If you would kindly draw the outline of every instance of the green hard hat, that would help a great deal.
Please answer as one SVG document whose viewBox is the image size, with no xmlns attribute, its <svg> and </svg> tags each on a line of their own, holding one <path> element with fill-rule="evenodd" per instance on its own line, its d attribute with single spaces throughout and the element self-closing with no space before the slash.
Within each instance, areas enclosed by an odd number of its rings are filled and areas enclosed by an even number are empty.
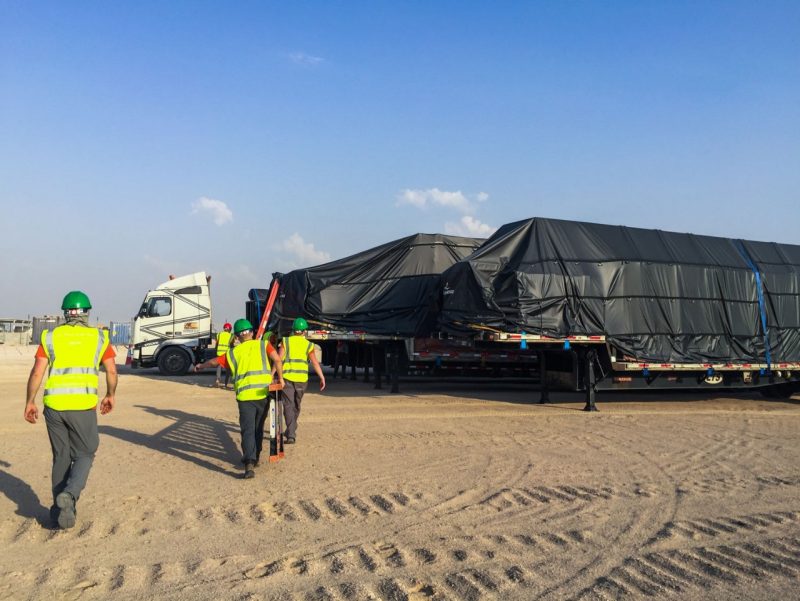
<svg viewBox="0 0 800 601">
<path fill-rule="evenodd" d="M 254 329 L 252 325 L 247 319 L 239 319 L 234 322 L 233 330 L 235 334 L 239 334 L 244 331 L 250 330 Z"/>
<path fill-rule="evenodd" d="M 91 309 L 92 305 L 87 295 L 81 291 L 70 291 L 65 296 L 62 302 L 61 309 L 63 310 L 78 309 L 82 309 L 86 310 Z"/>
<path fill-rule="evenodd" d="M 293 325 L 293 331 L 304 331 L 308 329 L 308 324 L 305 318 L 299 317 L 294 320 Z"/>
</svg>

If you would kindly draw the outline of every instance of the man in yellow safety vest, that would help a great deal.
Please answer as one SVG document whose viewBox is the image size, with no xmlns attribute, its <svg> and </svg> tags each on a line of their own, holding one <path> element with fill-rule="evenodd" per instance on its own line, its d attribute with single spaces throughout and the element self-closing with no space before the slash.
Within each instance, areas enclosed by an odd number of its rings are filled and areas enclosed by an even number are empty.
<svg viewBox="0 0 800 601">
<path fill-rule="evenodd" d="M 314 350 L 314 344 L 305 338 L 309 323 L 303 318 L 298 316 L 293 323 L 293 335 L 283 338 L 280 346 L 283 363 L 283 372 L 286 383 L 282 391 L 283 407 L 286 424 L 286 435 L 283 441 L 287 444 L 295 444 L 297 424 L 301 408 L 301 403 L 308 383 L 308 362 L 310 361 L 320 381 L 320 391 L 325 390 L 326 381 Z"/>
<path fill-rule="evenodd" d="M 89 327 L 89 312 L 91 304 L 87 295 L 80 291 L 72 291 L 65 296 L 62 303 L 66 324 L 42 333 L 34 364 L 27 383 L 27 395 L 24 417 L 30 423 L 37 423 L 39 413 L 35 399 L 47 368 L 49 372 L 44 388 L 43 411 L 53 456 L 51 477 L 53 501 L 50 511 L 51 519 L 64 529 L 73 527 L 76 522 L 76 504 L 86 484 L 99 442 L 96 409 L 98 402 L 99 371 L 102 364 L 106 374 L 106 393 L 100 404 L 100 414 L 107 414 L 114 408 L 117 379 L 114 348 L 109 345 L 108 331 Z"/>
<path fill-rule="evenodd" d="M 226 355 L 230 348 L 233 335 L 231 334 L 232 325 L 229 323 L 225 323 L 223 327 L 223 331 L 219 333 L 217 337 L 216 352 L 216 357 Z M 230 372 L 227 368 L 225 370 L 221 365 L 217 365 L 215 386 L 220 388 L 222 372 L 224 370 L 224 388 L 227 389 Z"/>
<path fill-rule="evenodd" d="M 274 366 L 279 385 L 284 384 L 281 358 L 265 337 L 259 340 L 253 339 L 253 327 L 247 319 L 237 319 L 232 328 L 239 342 L 235 347 L 230 348 L 225 355 L 218 356 L 196 366 L 197 371 L 220 364 L 231 371 L 238 407 L 244 470 L 243 478 L 247 479 L 255 477 L 254 468 L 258 465 L 264 437 L 264 425 L 267 415 L 269 386 L 272 381 L 272 370 Z"/>
</svg>

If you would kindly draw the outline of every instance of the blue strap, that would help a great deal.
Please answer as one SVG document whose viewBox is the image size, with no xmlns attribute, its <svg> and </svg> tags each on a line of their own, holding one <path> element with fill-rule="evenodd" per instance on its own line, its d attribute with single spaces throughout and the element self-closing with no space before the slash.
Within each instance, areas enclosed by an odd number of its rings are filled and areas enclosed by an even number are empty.
<svg viewBox="0 0 800 601">
<path fill-rule="evenodd" d="M 771 359 L 767 323 L 766 310 L 763 292 L 762 278 L 760 272 L 744 246 L 742 240 L 736 240 L 735 243 L 739 251 L 755 275 L 756 281 L 760 316 L 764 338 L 765 352 L 765 357 L 767 365 L 767 369 L 771 371 Z"/>
<path fill-rule="evenodd" d="M 257 314 L 257 319 L 260 324 L 261 318 L 261 312 L 259 298 L 258 293 L 254 294 L 256 306 Z"/>
</svg>

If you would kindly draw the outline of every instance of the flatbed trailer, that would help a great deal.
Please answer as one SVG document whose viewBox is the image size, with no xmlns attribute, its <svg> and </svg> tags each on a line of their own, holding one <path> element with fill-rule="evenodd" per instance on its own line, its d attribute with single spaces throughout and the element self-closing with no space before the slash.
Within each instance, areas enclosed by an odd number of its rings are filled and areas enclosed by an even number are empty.
<svg viewBox="0 0 800 601">
<path fill-rule="evenodd" d="M 643 361 L 620 352 L 603 334 L 555 337 L 534 333 L 504 331 L 486 326 L 470 325 L 472 336 L 456 336 L 443 333 L 429 337 L 409 337 L 371 333 L 365 330 L 343 330 L 309 319 L 314 327 L 308 331 L 307 338 L 322 347 L 322 364 L 334 365 L 337 344 L 342 341 L 349 344 L 348 363 L 351 379 L 356 379 L 356 367 L 364 369 L 364 381 L 370 382 L 372 370 L 376 388 L 381 388 L 384 375 L 390 380 L 392 392 L 399 392 L 399 376 L 412 375 L 446 376 L 451 375 L 499 377 L 513 376 L 539 379 L 540 403 L 548 403 L 550 390 L 565 390 L 585 393 L 587 411 L 596 411 L 596 392 L 615 390 L 690 389 L 753 389 L 770 398 L 787 397 L 800 390 L 800 362 L 710 362 L 676 363 Z M 258 338 L 264 333 L 280 286 L 276 279 L 269 289 L 269 298 L 260 314 L 254 316 L 259 323 Z"/>
<path fill-rule="evenodd" d="M 753 363 L 749 362 L 707 362 L 683 363 L 642 361 L 620 353 L 603 335 L 556 338 L 541 335 L 498 331 L 481 334 L 496 343 L 537 348 L 542 395 L 539 402 L 548 402 L 550 388 L 586 392 L 586 410 L 595 410 L 595 392 L 605 390 L 691 389 L 696 390 L 735 389 L 739 391 L 752 389 L 769 398 L 786 398 L 800 391 L 800 362 Z"/>
</svg>

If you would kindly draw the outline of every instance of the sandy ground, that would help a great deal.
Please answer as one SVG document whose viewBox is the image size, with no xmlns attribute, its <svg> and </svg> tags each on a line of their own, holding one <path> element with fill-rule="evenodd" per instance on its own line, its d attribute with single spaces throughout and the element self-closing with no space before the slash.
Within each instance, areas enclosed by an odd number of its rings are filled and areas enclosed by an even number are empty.
<svg viewBox="0 0 800 601">
<path fill-rule="evenodd" d="M 635 394 L 600 396 L 600 414 L 584 414 L 580 396 L 555 394 L 551 405 L 536 405 L 537 394 L 522 387 L 448 383 L 407 383 L 394 395 L 359 381 L 332 380 L 323 395 L 315 385 L 304 401 L 297 441 L 281 462 L 259 466 L 255 480 L 240 480 L 237 415 L 233 393 L 210 388 L 213 374 L 167 379 L 148 372 L 122 371 L 116 411 L 100 418 L 101 446 L 72 531 L 48 530 L 50 452 L 44 422 L 32 426 L 23 421 L 24 387 L 34 348 L 3 349 L 0 359 L 0 493 L 0 599 L 307 599 L 462 600 L 491 599 L 798 599 L 800 555 L 800 401 L 767 401 L 753 395 Z"/>
</svg>

